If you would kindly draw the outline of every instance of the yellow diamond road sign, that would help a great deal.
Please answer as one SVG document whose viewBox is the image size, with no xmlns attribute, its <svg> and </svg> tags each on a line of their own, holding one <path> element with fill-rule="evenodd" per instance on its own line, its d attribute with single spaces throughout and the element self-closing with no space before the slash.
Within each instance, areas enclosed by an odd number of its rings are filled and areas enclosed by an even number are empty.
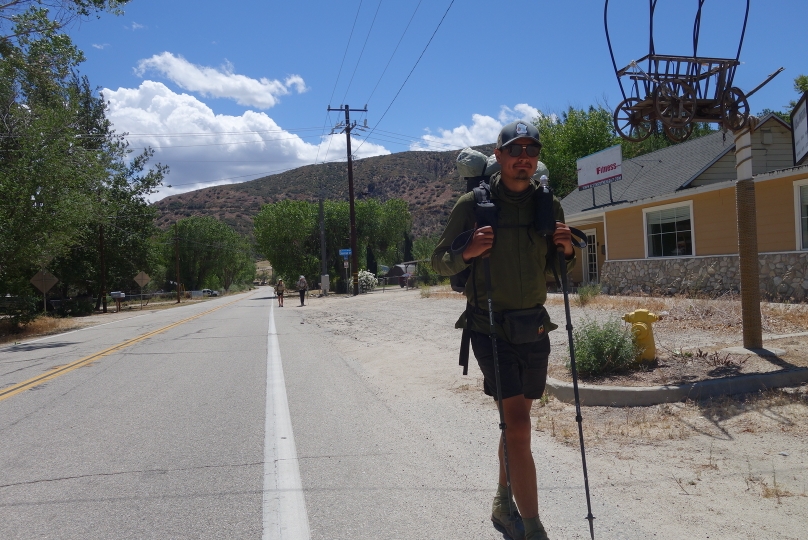
<svg viewBox="0 0 808 540">
<path fill-rule="evenodd" d="M 134 277 L 134 281 L 141 287 L 143 287 L 150 282 L 150 278 L 146 273 L 141 271 Z"/>
<path fill-rule="evenodd" d="M 57 278 L 51 274 L 46 270 L 42 269 L 29 281 L 41 291 L 41 292 L 45 293 L 52 288 L 55 284 L 59 282 L 58 278 Z"/>
</svg>

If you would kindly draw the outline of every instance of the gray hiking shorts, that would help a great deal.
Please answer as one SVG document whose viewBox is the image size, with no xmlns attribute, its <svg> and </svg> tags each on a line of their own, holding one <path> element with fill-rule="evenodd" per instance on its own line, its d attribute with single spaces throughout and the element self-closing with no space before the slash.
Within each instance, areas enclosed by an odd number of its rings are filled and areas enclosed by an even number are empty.
<svg viewBox="0 0 808 540">
<path fill-rule="evenodd" d="M 546 383 L 550 345 L 549 336 L 537 342 L 515 345 L 500 338 L 497 339 L 497 349 L 503 399 L 523 394 L 526 399 L 538 399 L 543 395 Z M 471 346 L 484 377 L 484 393 L 496 399 L 496 380 L 491 339 L 489 335 L 471 331 Z"/>
</svg>

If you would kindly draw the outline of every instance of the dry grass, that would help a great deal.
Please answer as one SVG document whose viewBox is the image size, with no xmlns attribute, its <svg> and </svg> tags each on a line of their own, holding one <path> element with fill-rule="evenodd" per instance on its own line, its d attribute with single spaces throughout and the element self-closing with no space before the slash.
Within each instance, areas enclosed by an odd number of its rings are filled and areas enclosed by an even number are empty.
<svg viewBox="0 0 808 540">
<path fill-rule="evenodd" d="M 463 294 L 453 291 L 450 285 L 440 285 L 425 287 L 421 287 L 421 297 L 428 298 L 457 300 L 465 298 Z"/>
<path fill-rule="evenodd" d="M 761 308 L 762 316 L 771 326 L 788 330 L 803 331 L 808 330 L 808 305 L 804 304 L 788 304 L 762 303 Z"/>
<path fill-rule="evenodd" d="M 808 388 L 802 387 L 795 390 L 782 389 L 741 396 L 727 396 L 703 402 L 689 402 L 662 404 L 648 407 L 625 408 L 591 407 L 586 408 L 583 423 L 587 446 L 609 443 L 627 444 L 636 443 L 652 444 L 672 440 L 682 440 L 714 430 L 731 429 L 738 432 L 761 433 L 772 430 L 808 435 Z M 556 439 L 575 448 L 579 445 L 574 405 L 563 403 L 551 397 L 533 409 L 534 425 L 537 431 L 548 432 Z M 713 468 L 717 466 L 711 454 L 703 469 Z"/>
<path fill-rule="evenodd" d="M 7 321 L 0 321 L 0 344 L 11 343 L 33 338 L 39 336 L 45 336 L 65 332 L 76 328 L 83 325 L 75 319 L 69 318 L 56 318 L 48 316 L 43 316 L 20 328 L 18 333 L 13 333 L 11 328 Z"/>
<path fill-rule="evenodd" d="M 742 325 L 742 314 L 740 298 L 737 294 L 728 294 L 716 299 L 678 296 L 674 297 L 653 297 L 649 296 L 637 297 L 601 295 L 593 296 L 586 304 L 587 309 L 622 311 L 628 312 L 638 309 L 645 309 L 663 316 L 664 320 L 682 322 L 690 325 L 694 323 L 705 329 L 739 329 Z M 808 304 L 761 303 L 761 311 L 762 327 L 765 332 L 780 333 L 800 332 L 808 330 Z M 547 305 L 563 305 L 563 296 L 556 294 L 548 296 Z"/>
<path fill-rule="evenodd" d="M 91 316 L 79 317 L 67 317 L 39 316 L 31 322 L 21 327 L 15 334 L 7 320 L 0 320 L 0 344 L 15 343 L 34 338 L 56 334 L 100 323 L 99 317 L 107 317 L 116 315 L 114 303 L 109 313 L 104 315 L 97 313 Z M 206 299 L 186 299 L 180 304 L 173 301 L 165 302 L 152 302 L 143 305 L 143 311 L 171 309 L 180 305 L 210 301 Z M 124 303 L 120 314 L 140 312 L 140 303 Z"/>
<path fill-rule="evenodd" d="M 689 326 L 695 323 L 705 329 L 740 329 L 742 325 L 742 313 L 739 294 L 727 294 L 717 299 L 679 296 L 665 297 L 644 296 L 640 297 L 618 296 L 599 294 L 588 298 L 585 304 L 586 309 L 607 311 L 628 312 L 638 309 L 645 309 L 663 316 L 664 320 L 684 323 Z M 761 311 L 762 327 L 765 332 L 778 333 L 786 333 L 808 331 L 808 304 L 761 303 Z M 442 299 L 461 299 L 462 295 L 453 291 L 449 285 L 437 285 L 421 291 L 423 297 Z M 563 296 L 559 294 L 549 294 L 546 305 L 563 305 Z M 571 294 L 571 301 L 576 302 L 577 295 Z"/>
</svg>

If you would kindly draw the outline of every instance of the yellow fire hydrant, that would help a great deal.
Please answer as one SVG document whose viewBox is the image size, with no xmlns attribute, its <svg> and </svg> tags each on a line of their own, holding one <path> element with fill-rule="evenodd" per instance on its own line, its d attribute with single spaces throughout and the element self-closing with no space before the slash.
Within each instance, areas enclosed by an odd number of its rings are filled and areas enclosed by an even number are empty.
<svg viewBox="0 0 808 540">
<path fill-rule="evenodd" d="M 623 320 L 632 324 L 631 330 L 634 337 L 635 342 L 640 349 L 637 359 L 639 361 L 651 361 L 655 359 L 656 353 L 655 342 L 651 324 L 661 319 L 662 317 L 650 312 L 646 309 L 638 309 L 633 312 L 624 315 Z"/>
</svg>

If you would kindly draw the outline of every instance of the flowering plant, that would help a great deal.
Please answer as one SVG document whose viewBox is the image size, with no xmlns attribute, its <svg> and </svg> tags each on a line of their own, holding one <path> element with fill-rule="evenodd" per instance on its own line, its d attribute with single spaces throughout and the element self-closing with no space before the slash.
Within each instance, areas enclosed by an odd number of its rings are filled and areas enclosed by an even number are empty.
<svg viewBox="0 0 808 540">
<path fill-rule="evenodd" d="M 378 284 L 378 280 L 372 273 L 365 270 L 359 270 L 358 277 L 360 292 L 366 292 L 374 290 Z"/>
</svg>

